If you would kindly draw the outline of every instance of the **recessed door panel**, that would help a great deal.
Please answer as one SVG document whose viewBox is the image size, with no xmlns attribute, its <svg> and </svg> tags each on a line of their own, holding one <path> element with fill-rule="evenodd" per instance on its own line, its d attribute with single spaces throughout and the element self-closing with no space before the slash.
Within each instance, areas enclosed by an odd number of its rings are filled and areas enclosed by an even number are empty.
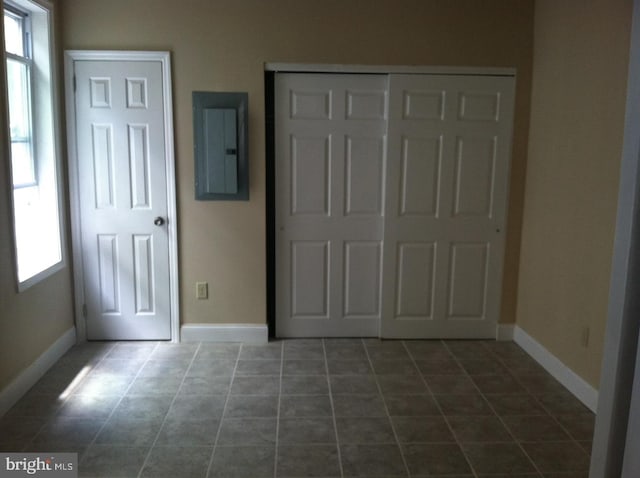
<svg viewBox="0 0 640 478">
<path fill-rule="evenodd" d="M 329 293 L 328 286 L 330 245 L 326 242 L 306 241 L 292 242 L 291 257 L 292 268 L 291 273 L 293 289 L 291 309 L 293 319 L 313 317 L 318 318 L 328 318 L 328 305 Z"/>
<path fill-rule="evenodd" d="M 138 125 L 128 125 L 129 156 L 130 176 L 131 185 L 130 187 L 132 208 L 147 208 L 151 207 L 150 200 L 149 154 L 148 135 L 148 125 L 138 124 Z"/>
<path fill-rule="evenodd" d="M 149 314 L 154 312 L 155 306 L 154 291 L 155 293 L 153 263 L 153 236 L 145 234 L 135 234 L 133 238 L 134 272 L 135 304 L 135 309 L 137 314 Z"/>
<path fill-rule="evenodd" d="M 381 246 L 380 242 L 369 242 L 354 241 L 345 243 L 344 262 L 344 317 L 379 317 L 380 298 Z"/>
<path fill-rule="evenodd" d="M 487 268 L 489 256 L 489 246 L 485 244 L 455 244 L 451 244 L 448 308 L 447 315 L 448 319 L 468 318 L 482 320 L 485 316 L 485 311 L 487 284 Z"/>
<path fill-rule="evenodd" d="M 466 91 L 459 94 L 459 119 L 466 121 L 490 121 L 495 122 L 499 121 L 500 103 L 500 93 L 495 91 L 487 92 L 470 92 Z"/>
<path fill-rule="evenodd" d="M 91 137 L 95 193 L 94 192 L 96 209 L 114 208 L 115 202 L 113 151 L 112 125 L 108 124 L 93 124 Z"/>
<path fill-rule="evenodd" d="M 294 119 L 309 120 L 329 120 L 332 116 L 331 110 L 332 104 L 332 94 L 331 90 L 309 91 L 290 90 L 290 118 Z"/>
<path fill-rule="evenodd" d="M 346 137 L 347 145 L 345 169 L 346 187 L 345 196 L 346 200 L 345 211 L 346 215 L 380 215 L 382 211 L 384 154 L 384 138 L 373 138 L 351 137 Z"/>
<path fill-rule="evenodd" d="M 442 90 L 409 90 L 403 92 L 403 119 L 416 120 L 428 120 L 439 121 L 444 119 L 445 111 L 445 103 L 446 93 Z"/>
<path fill-rule="evenodd" d="M 291 202 L 291 214 L 296 215 L 329 215 L 330 161 L 330 137 L 292 137 L 291 139 L 291 189 L 292 193 Z"/>
<path fill-rule="evenodd" d="M 397 292 L 396 296 L 395 319 L 432 319 L 433 293 L 433 280 L 435 269 L 435 244 L 417 243 L 398 244 L 397 260 L 396 283 Z"/>
<path fill-rule="evenodd" d="M 492 201 L 493 197 L 496 154 L 496 137 L 487 138 L 479 137 L 457 137 L 455 172 L 455 185 L 454 216 L 481 216 L 492 217 Z"/>
<path fill-rule="evenodd" d="M 379 120 L 384 120 L 386 117 L 386 91 L 382 90 L 376 91 L 347 91 L 347 119 L 358 120 L 366 119 Z"/>
<path fill-rule="evenodd" d="M 100 307 L 103 314 L 120 314 L 120 280 L 118 236 L 113 234 L 101 234 L 97 236 L 98 242 L 99 289 L 100 301 Z"/>
<path fill-rule="evenodd" d="M 438 212 L 438 204 L 440 185 L 440 168 L 442 152 L 442 138 L 438 136 L 431 138 L 423 138 L 403 137 L 402 142 L 402 152 L 400 200 L 401 207 L 400 216 L 410 215 L 421 216 L 436 216 Z"/>
</svg>

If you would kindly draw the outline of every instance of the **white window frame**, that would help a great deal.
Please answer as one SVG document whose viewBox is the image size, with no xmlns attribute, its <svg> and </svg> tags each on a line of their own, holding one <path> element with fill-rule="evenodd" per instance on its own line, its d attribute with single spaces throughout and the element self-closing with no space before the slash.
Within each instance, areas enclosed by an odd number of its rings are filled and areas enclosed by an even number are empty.
<svg viewBox="0 0 640 478">
<path fill-rule="evenodd" d="M 55 21 L 53 3 L 48 0 L 13 0 L 2 2 L 4 16 L 4 7 L 13 12 L 23 12 L 29 15 L 31 43 L 26 53 L 31 57 L 31 137 L 34 159 L 35 185 L 13 186 L 13 178 L 11 160 L 7 161 L 8 165 L 8 176 L 13 222 L 14 260 L 14 272 L 17 291 L 22 292 L 65 268 L 67 263 L 64 191 L 62 177 L 60 131 L 61 112 L 57 83 L 57 60 L 54 29 Z M 20 280 L 18 269 L 18 252 L 15 191 L 23 190 L 30 187 L 55 189 L 55 207 L 57 211 L 57 227 L 59 235 L 60 253 L 58 261 L 29 277 Z M 6 136 L 5 157 L 11 158 L 11 137 L 9 129 L 8 87 L 6 75 L 7 59 L 16 57 L 7 53 L 3 43 L 3 73 L 0 83 L 5 102 Z M 40 38 L 48 51 L 46 59 L 42 60 L 42 54 L 38 55 L 34 41 L 36 37 Z M 41 183 L 43 172 L 45 166 L 50 179 Z M 41 78 L 33 72 L 44 67 L 46 73 Z M 40 40 L 37 48 L 42 52 Z"/>
</svg>

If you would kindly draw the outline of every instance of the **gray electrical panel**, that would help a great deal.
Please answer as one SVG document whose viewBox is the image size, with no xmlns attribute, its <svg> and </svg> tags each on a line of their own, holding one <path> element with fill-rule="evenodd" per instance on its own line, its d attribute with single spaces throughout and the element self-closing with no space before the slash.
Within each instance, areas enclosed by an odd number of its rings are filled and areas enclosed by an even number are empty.
<svg viewBox="0 0 640 478">
<path fill-rule="evenodd" d="M 248 200 L 249 196 L 247 149 L 247 109 L 248 97 L 247 93 L 231 93 L 193 92 L 194 132 L 195 176 L 195 197 L 199 200 Z"/>
</svg>

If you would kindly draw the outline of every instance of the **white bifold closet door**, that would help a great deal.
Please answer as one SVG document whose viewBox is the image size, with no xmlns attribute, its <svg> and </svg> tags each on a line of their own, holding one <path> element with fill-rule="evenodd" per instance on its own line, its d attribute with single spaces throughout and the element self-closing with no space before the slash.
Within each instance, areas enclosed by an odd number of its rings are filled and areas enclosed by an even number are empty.
<svg viewBox="0 0 640 478">
<path fill-rule="evenodd" d="M 276 334 L 281 337 L 343 336 L 376 336 L 401 338 L 494 337 L 499 312 L 514 89 L 514 78 L 490 76 L 295 74 L 276 74 Z"/>
</svg>

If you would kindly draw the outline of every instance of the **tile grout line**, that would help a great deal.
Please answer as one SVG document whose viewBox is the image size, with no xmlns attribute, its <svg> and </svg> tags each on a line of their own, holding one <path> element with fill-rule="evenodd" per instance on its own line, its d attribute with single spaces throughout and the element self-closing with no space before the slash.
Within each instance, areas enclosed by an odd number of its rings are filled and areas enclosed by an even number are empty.
<svg viewBox="0 0 640 478">
<path fill-rule="evenodd" d="M 215 456 L 215 453 L 217 449 L 222 427 L 223 421 L 225 416 L 228 403 L 229 399 L 231 395 L 231 390 L 236 377 L 236 373 L 238 365 L 243 348 L 243 343 L 240 343 L 231 377 L 228 390 L 226 396 L 216 434 L 207 467 L 206 472 L 204 476 L 208 477 L 211 472 Z"/>
<path fill-rule="evenodd" d="M 375 370 L 369 351 L 363 338 L 361 342 L 366 354 L 369 365 L 373 373 L 373 376 L 385 409 L 387 420 L 388 418 L 395 439 L 395 443 L 398 447 L 407 477 L 411 476 L 402 445 L 399 440 L 397 432 L 392 419 L 378 379 L 378 375 Z M 405 348 L 404 341 L 401 341 Z"/>
<path fill-rule="evenodd" d="M 513 439 L 513 441 L 528 459 L 533 466 L 540 478 L 542 478 L 543 474 L 534 461 L 524 449 L 521 444 L 516 438 L 502 418 L 488 400 L 473 379 L 473 376 L 467 372 L 459 358 L 450 350 L 445 342 L 445 345 L 466 376 L 467 376 L 482 398 L 493 412 L 502 425 Z M 483 345 L 483 348 L 493 355 L 491 351 Z M 494 442 L 483 442 L 486 443 L 496 443 Z M 508 375 L 511 375 L 510 371 Z"/>
<path fill-rule="evenodd" d="M 278 466 L 279 437 L 280 428 L 280 413 L 282 390 L 283 375 L 284 363 L 284 339 L 281 343 L 280 364 L 279 387 L 277 404 L 276 417 L 276 423 L 274 455 L 274 459 L 273 474 L 274 478 L 277 478 Z"/>
<path fill-rule="evenodd" d="M 144 469 L 148 462 L 152 452 L 167 420 L 167 418 L 172 407 L 175 402 L 189 371 L 193 364 L 203 342 L 199 342 L 197 347 L 193 354 L 188 366 L 176 391 L 173 398 L 170 403 L 154 439 L 148 451 L 137 475 L 140 478 Z M 144 364 L 138 373 L 138 375 L 144 366 Z M 158 348 L 158 343 L 155 350 Z M 126 391 L 123 396 L 126 396 Z M 136 381 L 134 380 L 131 385 Z"/>
<path fill-rule="evenodd" d="M 450 423 L 441 406 L 433 393 L 419 367 L 418 366 L 415 358 L 407 346 L 405 341 L 402 342 L 414 365 L 418 371 L 419 376 L 429 392 L 436 406 L 455 441 L 455 442 L 466 461 L 474 477 L 478 478 L 479 475 L 476 471 L 467 455 L 464 451 L 462 444 Z M 453 355 L 443 340 L 437 341 L 442 344 L 450 355 L 453 356 Z"/>
<path fill-rule="evenodd" d="M 322 345 L 324 361 L 329 398 L 331 409 L 331 413 L 335 436 L 336 440 L 337 454 L 340 473 L 341 478 L 344 478 L 344 471 L 342 461 L 342 456 L 340 447 L 340 443 L 337 426 L 337 422 L 335 412 L 334 402 L 333 398 L 329 371 L 328 364 L 328 360 L 325 341 L 323 337 L 321 340 Z"/>
</svg>

